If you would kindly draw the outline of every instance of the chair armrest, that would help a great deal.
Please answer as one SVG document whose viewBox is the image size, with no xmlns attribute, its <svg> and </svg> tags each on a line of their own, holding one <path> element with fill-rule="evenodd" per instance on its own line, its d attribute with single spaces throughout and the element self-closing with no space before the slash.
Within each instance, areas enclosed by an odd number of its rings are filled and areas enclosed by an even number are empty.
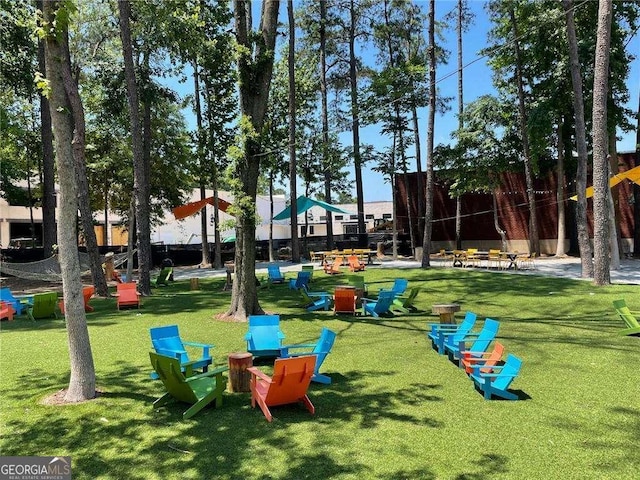
<svg viewBox="0 0 640 480">
<path fill-rule="evenodd" d="M 229 370 L 229 366 L 221 366 L 203 373 L 189 377 L 188 376 L 185 380 L 188 382 L 198 379 L 212 376 L 217 375 L 219 375 Z"/>
<path fill-rule="evenodd" d="M 196 342 L 186 341 L 181 342 L 185 345 L 188 345 L 193 347 L 202 348 L 213 348 L 216 346 L 212 344 L 205 344 Z"/>
<path fill-rule="evenodd" d="M 495 373 L 481 373 L 483 372 L 476 373 L 475 371 L 481 367 L 474 367 L 474 374 L 483 378 L 501 378 L 499 377 L 508 378 L 514 378 L 518 376 L 517 374 Z"/>
<path fill-rule="evenodd" d="M 490 356 L 493 352 L 478 352 L 470 351 L 466 350 L 468 351 L 462 352 L 466 360 L 466 358 L 479 360 L 486 356 Z"/>
<path fill-rule="evenodd" d="M 300 348 L 312 348 L 316 346 L 316 344 L 292 344 L 294 345 L 290 345 L 280 346 L 281 350 L 287 348 L 285 349 Z"/>
<path fill-rule="evenodd" d="M 264 382 L 272 383 L 272 378 L 267 375 L 255 367 L 250 367 L 246 369 L 249 372 L 253 375 L 260 378 L 260 379 L 266 381 Z"/>
</svg>

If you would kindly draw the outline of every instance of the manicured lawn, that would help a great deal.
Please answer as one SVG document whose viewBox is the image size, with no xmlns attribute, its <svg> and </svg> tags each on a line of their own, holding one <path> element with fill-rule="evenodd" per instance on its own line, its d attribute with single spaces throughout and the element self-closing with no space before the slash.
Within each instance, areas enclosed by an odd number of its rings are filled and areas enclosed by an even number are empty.
<svg viewBox="0 0 640 480">
<path fill-rule="evenodd" d="M 104 392 L 99 399 L 83 404 L 59 407 L 39 404 L 44 397 L 67 386 L 69 371 L 64 320 L 41 320 L 34 324 L 24 316 L 3 324 L 0 336 L 0 443 L 2 455 L 71 455 L 74 478 L 155 479 L 483 479 L 636 479 L 640 468 L 638 446 L 640 427 L 639 338 L 616 335 L 625 326 L 614 315 L 612 300 L 625 297 L 632 309 L 640 309 L 637 285 L 619 285 L 597 288 L 584 281 L 436 268 L 424 271 L 368 268 L 364 274 L 371 291 L 389 285 L 398 276 L 425 287 L 417 298 L 418 312 L 387 318 L 335 316 L 330 312 L 309 313 L 297 307 L 298 297 L 285 285 L 259 291 L 264 310 L 280 314 L 286 343 L 314 342 L 325 325 L 339 335 L 322 369 L 334 379 L 331 385 L 312 384 L 309 395 L 316 408 L 315 417 L 296 405 L 274 408 L 274 422 L 268 423 L 258 408 L 251 409 L 249 394 L 225 394 L 223 409 L 206 409 L 187 422 L 180 419 L 186 406 L 178 403 L 153 411 L 152 402 L 164 393 L 161 382 L 149 380 L 149 327 L 177 323 L 184 339 L 215 344 L 214 363 L 225 364 L 228 352 L 245 351 L 246 324 L 214 320 L 229 304 L 229 294 L 221 291 L 225 279 L 200 279 L 200 291 L 189 291 L 188 280 L 154 290 L 141 310 L 116 311 L 115 299 L 92 299 L 96 310 L 88 319 L 99 388 Z M 462 371 L 432 349 L 425 335 L 428 322 L 436 321 L 431 304 L 458 302 L 463 308 L 500 321 L 499 341 L 524 361 L 522 372 L 511 386 L 526 399 L 517 402 L 485 401 Z M 343 280 L 316 271 L 312 290 L 330 289 Z"/>
</svg>

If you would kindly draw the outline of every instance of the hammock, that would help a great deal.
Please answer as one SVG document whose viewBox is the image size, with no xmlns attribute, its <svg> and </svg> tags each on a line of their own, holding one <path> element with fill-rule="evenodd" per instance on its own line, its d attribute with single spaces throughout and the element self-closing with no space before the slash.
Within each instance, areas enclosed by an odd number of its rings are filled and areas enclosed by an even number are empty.
<svg viewBox="0 0 640 480">
<path fill-rule="evenodd" d="M 56 254 L 46 259 L 34 262 L 20 263 L 0 262 L 0 270 L 3 274 L 29 280 L 35 280 L 53 282 L 62 282 L 61 269 Z M 83 252 L 79 252 L 80 268 L 83 276 L 91 273 L 90 268 L 89 255 Z M 127 252 L 119 253 L 113 255 L 114 265 L 117 268 L 126 262 L 128 254 Z M 105 260 L 105 256 L 101 256 L 102 264 Z"/>
</svg>

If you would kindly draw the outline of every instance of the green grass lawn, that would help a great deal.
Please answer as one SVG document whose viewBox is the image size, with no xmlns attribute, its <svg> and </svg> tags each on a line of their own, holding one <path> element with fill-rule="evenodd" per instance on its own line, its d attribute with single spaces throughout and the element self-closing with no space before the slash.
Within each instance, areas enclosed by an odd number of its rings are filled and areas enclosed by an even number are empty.
<svg viewBox="0 0 640 480">
<path fill-rule="evenodd" d="M 390 286 L 396 276 L 409 278 L 409 286 L 424 286 L 417 299 L 418 312 L 387 318 L 335 316 L 330 312 L 308 313 L 297 306 L 298 296 L 283 284 L 259 291 L 261 305 L 268 313 L 279 313 L 286 344 L 315 342 L 323 325 L 339 334 L 322 369 L 334 379 L 331 385 L 312 384 L 309 395 L 317 410 L 313 417 L 300 405 L 273 408 L 274 422 L 268 423 L 259 408 L 250 407 L 250 394 L 225 394 L 222 409 L 207 408 L 188 421 L 180 420 L 186 405 L 175 403 L 154 411 L 151 403 L 164 393 L 162 382 L 149 380 L 149 327 L 177 323 L 183 339 L 214 344 L 214 364 L 226 364 L 227 353 L 245 350 L 246 323 L 219 322 L 214 317 L 229 305 L 229 293 L 222 291 L 224 279 L 201 279 L 199 291 L 189 291 L 188 280 L 154 290 L 154 296 L 143 300 L 142 310 L 116 311 L 115 299 L 92 299 L 96 311 L 87 317 L 101 398 L 79 405 L 42 406 L 42 399 L 68 385 L 69 365 L 64 320 L 41 320 L 34 324 L 24 316 L 3 324 L 0 337 L 0 454 L 4 455 L 71 455 L 75 479 L 378 479 L 636 479 L 640 468 L 640 405 L 639 368 L 640 338 L 616 335 L 625 325 L 615 317 L 611 300 L 625 298 L 632 309 L 640 309 L 637 285 L 615 285 L 597 288 L 584 281 L 437 268 L 428 270 L 367 269 L 364 275 L 371 291 Z M 519 401 L 485 401 L 462 370 L 432 350 L 426 337 L 427 323 L 436 321 L 431 304 L 459 302 L 463 309 L 501 321 L 498 337 L 508 351 L 523 359 L 523 369 L 511 387 L 526 399 Z M 312 290 L 330 290 L 344 279 L 316 272 Z"/>
</svg>

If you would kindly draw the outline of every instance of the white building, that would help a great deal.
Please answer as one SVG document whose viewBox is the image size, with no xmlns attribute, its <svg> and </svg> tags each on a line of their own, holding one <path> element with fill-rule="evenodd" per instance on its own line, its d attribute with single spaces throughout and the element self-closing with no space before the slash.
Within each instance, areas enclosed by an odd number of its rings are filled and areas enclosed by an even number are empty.
<svg viewBox="0 0 640 480">
<path fill-rule="evenodd" d="M 199 212 L 182 220 L 176 220 L 171 211 L 166 212 L 158 225 L 152 228 L 151 243 L 174 244 L 201 244 L 201 214 L 207 215 L 209 242 L 213 242 L 213 206 L 208 205 Z M 9 205 L 4 199 L 0 198 L 0 243 L 4 249 L 19 239 L 27 239 L 31 237 L 30 227 L 32 214 L 36 237 L 41 245 L 42 233 L 42 209 L 33 207 Z M 104 232 L 106 227 L 107 239 L 106 245 L 127 245 L 128 234 L 120 216 L 108 211 L 106 223 L 103 212 L 95 212 L 95 229 L 99 246 L 104 244 Z M 305 230 L 308 237 L 326 236 L 326 210 L 316 206 L 307 211 L 308 224 L 305 224 L 305 214 L 298 215 L 299 237 L 304 237 Z M 357 209 L 355 204 L 335 205 L 349 214 L 333 213 L 333 231 L 335 235 L 348 235 L 357 233 Z M 392 220 L 392 202 L 369 202 L 364 205 L 367 232 L 381 223 Z M 256 229 L 256 240 L 269 240 L 271 209 L 269 197 L 259 195 L 256 201 L 259 222 Z M 273 221 L 273 238 L 277 240 L 291 239 L 289 220 Z M 275 216 L 287 207 L 285 195 L 276 195 L 274 199 L 273 212 Z M 233 217 L 225 212 L 219 211 L 219 220 L 222 225 L 229 225 Z M 194 189 L 186 202 L 200 201 L 200 189 Z M 235 232 L 232 227 L 221 231 L 221 239 L 233 236 Z M 233 204 L 233 196 L 228 192 L 220 192 L 219 197 Z M 206 190 L 206 197 L 213 196 L 213 190 Z M 56 206 L 56 218 L 59 213 Z"/>
</svg>

